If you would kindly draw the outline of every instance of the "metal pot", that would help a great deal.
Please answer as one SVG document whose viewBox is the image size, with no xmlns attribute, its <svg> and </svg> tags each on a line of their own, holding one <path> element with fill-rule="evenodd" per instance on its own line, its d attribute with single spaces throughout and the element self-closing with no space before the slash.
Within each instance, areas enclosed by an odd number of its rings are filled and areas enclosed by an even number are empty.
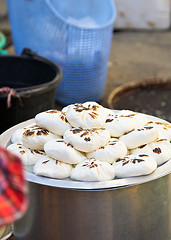
<svg viewBox="0 0 171 240">
<path fill-rule="evenodd" d="M 145 240 L 149 239 L 154 240 L 169 240 L 171 236 L 171 208 L 170 204 L 171 198 L 171 174 L 159 179 L 146 183 L 124 188 L 100 190 L 89 191 L 85 190 L 83 191 L 73 190 L 51 187 L 34 183 L 30 183 L 30 206 L 25 217 L 14 224 L 14 235 L 19 239 L 50 240 L 65 240 L 69 239 L 78 240 L 122 240 L 139 240 L 137 239 Z"/>
<path fill-rule="evenodd" d="M 26 177 L 29 183 L 30 192 L 29 195 L 29 208 L 25 216 L 14 224 L 14 234 L 18 240 L 65 240 L 69 239 L 76 240 L 131 240 L 169 240 L 171 237 L 171 173 L 171 161 L 160 167 L 158 172 L 149 176 L 137 178 L 131 178 L 126 180 L 120 181 L 118 185 L 113 183 L 115 180 L 104 182 L 98 182 L 90 183 L 65 180 L 58 180 L 36 176 L 30 172 L 26 172 Z M 29 120 L 10 129 L 0 136 L 0 141 L 1 145 L 6 146 L 9 142 L 11 136 L 16 129 L 28 126 L 33 123 L 33 120 Z"/>
</svg>

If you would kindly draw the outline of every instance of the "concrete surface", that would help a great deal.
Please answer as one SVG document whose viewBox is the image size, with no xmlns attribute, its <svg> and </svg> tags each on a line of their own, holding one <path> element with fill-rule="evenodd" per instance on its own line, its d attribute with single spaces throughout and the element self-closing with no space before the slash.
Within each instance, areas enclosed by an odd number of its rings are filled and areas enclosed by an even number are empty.
<svg viewBox="0 0 171 240">
<path fill-rule="evenodd" d="M 171 77 L 171 32 L 161 32 L 120 32 L 114 33 L 111 50 L 108 72 L 106 88 L 103 101 L 102 99 L 103 105 L 107 106 L 107 99 L 109 94 L 114 88 L 123 84 L 130 81 L 142 80 L 147 78 L 156 77 L 162 77 L 164 78 Z"/>
<path fill-rule="evenodd" d="M 0 0 L 0 29 L 5 29 L 9 28 L 8 16 L 7 11 L 6 0 Z"/>
<path fill-rule="evenodd" d="M 108 107 L 107 103 L 108 97 L 111 91 L 115 88 L 125 83 L 132 81 L 136 81 L 145 79 L 149 78 L 158 77 L 166 78 L 171 77 L 171 32 L 115 32 L 113 36 L 109 61 L 108 64 L 108 71 L 106 83 L 106 87 L 103 98 L 101 102 L 104 106 Z M 9 53 L 13 54 L 14 50 L 12 46 L 8 48 Z M 60 109 L 63 105 L 57 104 Z"/>
</svg>

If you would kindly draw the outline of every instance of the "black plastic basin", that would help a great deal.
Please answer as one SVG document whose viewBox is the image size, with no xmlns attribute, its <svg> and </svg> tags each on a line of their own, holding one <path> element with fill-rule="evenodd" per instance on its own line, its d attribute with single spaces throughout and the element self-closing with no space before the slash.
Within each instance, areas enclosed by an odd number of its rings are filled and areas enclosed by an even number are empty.
<svg viewBox="0 0 171 240">
<path fill-rule="evenodd" d="M 11 127 L 16 124 L 34 117 L 38 113 L 42 111 L 54 108 L 55 103 L 56 91 L 56 87 L 62 78 L 62 74 L 60 69 L 57 65 L 50 61 L 37 55 L 29 49 L 24 49 L 21 56 L 0 56 L 0 88 L 5 87 L 13 88 L 15 90 L 18 97 L 14 96 L 11 97 L 11 105 L 9 108 L 7 105 L 7 101 L 8 93 L 0 93 L 0 115 L 1 119 L 0 126 L 0 133 Z"/>
</svg>

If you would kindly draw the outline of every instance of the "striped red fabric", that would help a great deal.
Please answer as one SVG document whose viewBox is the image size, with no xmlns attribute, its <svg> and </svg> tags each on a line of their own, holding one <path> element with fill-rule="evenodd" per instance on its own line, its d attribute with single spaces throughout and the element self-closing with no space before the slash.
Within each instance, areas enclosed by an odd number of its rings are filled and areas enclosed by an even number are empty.
<svg viewBox="0 0 171 240">
<path fill-rule="evenodd" d="M 24 177 L 24 173 L 22 164 L 19 158 L 5 149 L 1 147 L 0 148 L 0 226 L 2 226 L 10 223 L 15 221 L 15 220 L 20 218 L 25 212 L 27 208 L 27 202 L 28 204 L 27 195 L 27 185 Z"/>
</svg>

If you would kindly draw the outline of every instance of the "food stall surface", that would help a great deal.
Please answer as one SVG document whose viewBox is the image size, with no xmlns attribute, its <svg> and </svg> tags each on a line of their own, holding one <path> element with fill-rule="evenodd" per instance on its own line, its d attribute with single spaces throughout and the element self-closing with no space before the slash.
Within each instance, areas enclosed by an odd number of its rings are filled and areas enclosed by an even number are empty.
<svg viewBox="0 0 171 240">
<path fill-rule="evenodd" d="M 108 107 L 108 97 L 111 91 L 117 87 L 128 82 L 157 77 L 165 78 L 169 78 L 171 75 L 171 70 L 170 66 L 171 58 L 171 32 L 167 31 L 161 32 L 128 32 L 114 32 L 111 50 L 110 57 L 108 65 L 108 72 L 106 84 L 106 89 L 101 104 Z M 12 45 L 7 48 L 8 52 L 12 54 L 14 53 L 14 49 Z M 58 103 L 55 104 L 57 108 L 61 109 L 63 106 Z M 14 240 L 15 238 L 11 236 L 10 240 Z M 169 112 L 166 113 L 166 119 L 168 116 Z"/>
<path fill-rule="evenodd" d="M 166 31 L 115 31 L 113 35 L 112 45 L 108 65 L 108 73 L 106 83 L 106 87 L 103 99 L 99 103 L 108 108 L 108 98 L 111 91 L 120 86 L 131 81 L 135 81 L 152 78 L 157 78 L 159 77 L 164 79 L 171 77 L 171 70 L 170 66 L 171 58 L 171 31 L 170 30 Z M 0 19 L 0 31 L 4 31 L 4 33 L 10 31 L 8 28 L 9 25 L 7 21 L 3 19 L 2 22 Z M 14 49 L 12 43 L 8 45 L 7 50 L 9 54 L 14 54 Z M 60 109 L 64 106 L 56 102 L 56 108 Z M 168 120 L 170 112 L 166 112 L 166 118 Z M 13 236 L 8 239 L 12 240 L 16 240 L 14 236 Z"/>
</svg>

